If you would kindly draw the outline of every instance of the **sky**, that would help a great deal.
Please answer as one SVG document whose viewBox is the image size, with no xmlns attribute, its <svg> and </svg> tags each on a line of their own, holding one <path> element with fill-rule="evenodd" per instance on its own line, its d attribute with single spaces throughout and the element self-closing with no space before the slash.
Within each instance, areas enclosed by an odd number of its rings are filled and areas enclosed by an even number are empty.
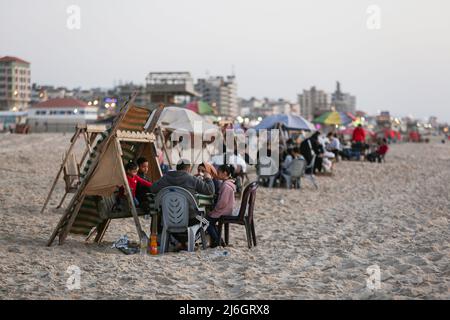
<svg viewBox="0 0 450 320">
<path fill-rule="evenodd" d="M 357 96 L 357 109 L 373 113 L 389 109 L 393 115 L 410 115 L 423 118 L 433 115 L 450 122 L 450 0 L 247 0 L 38 0 L 0 0 L 0 55 L 14 55 L 31 62 L 32 83 L 73 87 L 111 87 L 121 81 L 142 84 L 150 71 L 189 71 L 194 78 L 235 73 L 238 84 L 238 96 L 246 98 L 254 97 L 285 98 L 296 102 L 298 93 L 313 86 L 331 93 L 338 79 L 343 90 Z M 68 28 L 68 22 L 73 23 L 74 12 L 67 11 L 72 4 L 80 9 L 79 28 Z"/>
</svg>

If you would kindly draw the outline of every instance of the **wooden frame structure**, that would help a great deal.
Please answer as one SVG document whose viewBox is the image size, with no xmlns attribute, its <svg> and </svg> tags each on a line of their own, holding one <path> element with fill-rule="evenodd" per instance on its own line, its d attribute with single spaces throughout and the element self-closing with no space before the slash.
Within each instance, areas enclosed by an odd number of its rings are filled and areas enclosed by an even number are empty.
<svg viewBox="0 0 450 320">
<path fill-rule="evenodd" d="M 126 199 L 140 239 L 148 239 L 147 235 L 142 229 L 131 191 L 129 187 L 122 157 L 125 153 L 120 142 L 140 143 L 136 155 L 138 156 L 146 150 L 150 155 L 149 159 L 153 180 L 158 180 L 161 176 L 161 172 L 157 158 L 155 144 L 156 138 L 154 134 L 158 120 L 164 107 L 163 103 L 152 113 L 141 108 L 132 107 L 136 96 L 135 92 L 121 109 L 104 140 L 103 140 L 96 145 L 98 155 L 92 159 L 92 162 L 88 168 L 85 175 L 65 212 L 58 223 L 47 244 L 50 247 L 58 235 L 60 246 L 64 242 L 70 232 L 75 233 L 72 228 L 86 197 L 92 195 L 87 189 L 102 160 L 111 160 L 120 163 L 119 167 L 121 179 L 119 179 L 124 188 Z M 95 242 L 101 241 L 109 225 L 111 218 L 99 220 L 95 225 L 96 236 Z M 143 123 L 136 124 L 130 123 L 130 119 L 133 119 L 133 111 L 138 111 L 146 120 L 146 124 L 144 129 Z M 114 151 L 116 159 L 104 159 L 105 155 L 109 148 L 115 148 Z M 152 221 L 152 235 L 156 230 L 156 221 Z M 92 235 L 94 229 L 91 229 L 88 235 L 89 239 Z M 126 118 L 129 111 L 132 115 Z M 94 220 L 91 216 L 90 221 Z"/>
<path fill-rule="evenodd" d="M 70 141 L 70 147 L 64 154 L 62 163 L 55 178 L 41 210 L 40 213 L 43 213 L 49 201 L 59 179 L 62 172 L 65 183 L 65 193 L 57 207 L 57 209 L 61 207 L 68 193 L 75 193 L 77 189 L 77 185 L 73 185 L 72 179 L 78 180 L 79 185 L 80 173 L 80 169 L 84 161 L 89 153 L 92 152 L 92 147 L 99 133 L 106 131 L 106 126 L 102 125 L 82 125 L 80 124 L 76 126 L 76 130 Z M 84 136 L 85 148 L 80 161 L 76 163 L 77 169 L 77 173 L 68 172 L 66 165 L 69 163 L 70 159 L 74 159 L 75 155 L 72 151 L 80 136 Z"/>
</svg>

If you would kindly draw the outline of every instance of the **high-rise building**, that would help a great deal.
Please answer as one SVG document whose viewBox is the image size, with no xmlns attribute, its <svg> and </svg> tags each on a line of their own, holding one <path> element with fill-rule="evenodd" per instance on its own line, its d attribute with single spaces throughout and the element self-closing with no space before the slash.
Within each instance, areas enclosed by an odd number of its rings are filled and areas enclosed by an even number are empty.
<svg viewBox="0 0 450 320">
<path fill-rule="evenodd" d="M 18 111 L 27 109 L 31 100 L 30 68 L 30 63 L 16 57 L 6 56 L 0 58 L 0 110 L 7 110 Z"/>
<path fill-rule="evenodd" d="M 348 93 L 343 93 L 341 90 L 340 83 L 338 80 L 336 83 L 336 89 L 334 93 L 332 95 L 332 105 L 335 109 L 336 111 L 343 112 L 347 112 L 354 113 L 356 109 L 356 97 Z"/>
<path fill-rule="evenodd" d="M 164 103 L 167 105 L 185 105 L 195 97 L 199 97 L 201 95 L 194 90 L 194 81 L 189 72 L 150 72 L 146 79 L 146 88 L 145 93 L 151 95 L 149 96 L 152 106 L 156 106 L 160 103 Z"/>
<path fill-rule="evenodd" d="M 226 78 L 219 76 L 215 77 L 211 77 L 207 79 L 198 79 L 194 89 L 201 94 L 202 100 L 207 102 L 216 110 L 219 115 L 230 118 L 238 117 L 239 113 L 239 107 L 237 93 L 237 85 L 235 76 L 227 76 Z"/>
<path fill-rule="evenodd" d="M 298 102 L 300 106 L 300 115 L 304 117 L 305 119 L 310 120 L 331 109 L 330 102 L 330 95 L 322 90 L 317 90 L 314 85 L 310 90 L 303 90 L 303 93 L 298 95 Z"/>
</svg>

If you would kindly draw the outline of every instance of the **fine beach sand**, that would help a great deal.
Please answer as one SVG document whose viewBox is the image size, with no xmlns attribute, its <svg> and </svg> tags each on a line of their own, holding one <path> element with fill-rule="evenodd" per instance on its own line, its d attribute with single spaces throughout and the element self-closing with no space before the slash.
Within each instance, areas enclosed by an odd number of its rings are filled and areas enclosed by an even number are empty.
<svg viewBox="0 0 450 320">
<path fill-rule="evenodd" d="M 0 136 L 0 299 L 431 299 L 450 299 L 450 229 L 450 143 L 442 144 L 434 140 L 428 144 L 394 144 L 384 164 L 360 162 L 339 162 L 332 177 L 317 177 L 320 191 L 315 191 L 307 180 L 303 180 L 303 190 L 258 189 L 255 219 L 258 247 L 248 250 L 242 226 L 231 226 L 230 247 L 154 256 L 126 255 L 111 247 L 112 242 L 124 234 L 137 241 L 133 219 L 113 220 L 102 245 L 85 244 L 82 237 L 70 235 L 63 246 L 45 246 L 64 209 L 54 209 L 63 195 L 63 182 L 59 183 L 47 210 L 43 214 L 39 213 L 61 161 L 62 152 L 67 149 L 71 135 L 53 134 L 12 135 L 4 134 Z M 381 272 L 381 288 L 372 292 L 366 287 L 367 267 L 378 264 Z M 76 264 L 81 270 L 81 290 L 66 289 L 67 268 Z M 148 229 L 148 221 L 142 221 Z"/>
</svg>

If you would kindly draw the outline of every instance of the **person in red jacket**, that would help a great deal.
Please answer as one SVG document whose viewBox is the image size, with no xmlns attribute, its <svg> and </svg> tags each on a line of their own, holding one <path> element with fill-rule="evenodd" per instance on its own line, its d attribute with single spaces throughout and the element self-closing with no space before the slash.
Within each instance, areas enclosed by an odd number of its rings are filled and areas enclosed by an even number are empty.
<svg viewBox="0 0 450 320">
<path fill-rule="evenodd" d="M 361 144 L 365 142 L 366 136 L 365 130 L 363 129 L 361 124 L 359 124 L 354 130 L 352 136 L 352 141 L 356 143 L 358 142 L 362 143 Z"/>
<path fill-rule="evenodd" d="M 151 187 L 152 183 L 148 181 L 143 179 L 137 175 L 138 171 L 138 165 L 131 161 L 130 162 L 126 164 L 125 168 L 127 177 L 127 181 L 129 186 L 130 187 L 134 202 L 136 206 L 139 206 L 139 202 L 137 198 L 136 197 L 136 189 L 138 185 L 145 187 Z M 124 195 L 124 191 L 123 186 L 120 191 L 120 195 L 122 199 Z"/>
<path fill-rule="evenodd" d="M 366 140 L 365 130 L 363 129 L 361 124 L 359 124 L 354 130 L 352 136 L 352 143 L 353 141 L 352 149 L 357 152 L 362 153 L 365 145 L 365 138 Z"/>
</svg>

